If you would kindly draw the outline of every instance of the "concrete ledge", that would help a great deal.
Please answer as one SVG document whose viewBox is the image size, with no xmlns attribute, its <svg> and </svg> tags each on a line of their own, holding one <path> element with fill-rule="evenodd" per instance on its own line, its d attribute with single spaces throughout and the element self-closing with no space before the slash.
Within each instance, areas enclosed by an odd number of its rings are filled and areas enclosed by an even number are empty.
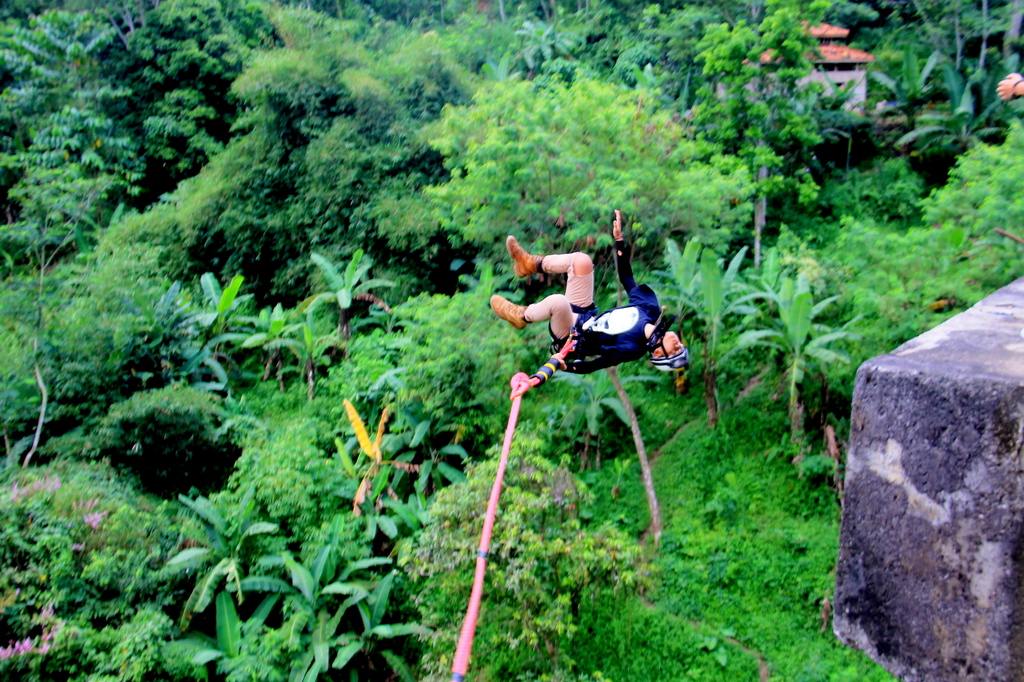
<svg viewBox="0 0 1024 682">
<path fill-rule="evenodd" d="M 854 396 L 836 584 L 834 630 L 845 644 L 860 649 L 900 679 L 911 682 L 980 681 L 1024 681 L 1024 452 L 1024 277 L 939 326 L 886 355 L 865 362 L 858 371 Z"/>
</svg>

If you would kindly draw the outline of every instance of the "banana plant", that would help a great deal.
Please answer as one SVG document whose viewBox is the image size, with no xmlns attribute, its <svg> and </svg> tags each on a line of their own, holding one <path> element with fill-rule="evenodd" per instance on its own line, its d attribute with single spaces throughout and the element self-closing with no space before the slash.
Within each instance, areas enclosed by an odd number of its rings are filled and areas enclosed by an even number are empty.
<svg viewBox="0 0 1024 682">
<path fill-rule="evenodd" d="M 523 47 L 519 55 L 523 60 L 529 70 L 530 79 L 543 62 L 551 60 L 557 56 L 565 56 L 571 59 L 571 53 L 583 40 L 575 33 L 559 31 L 554 23 L 547 23 L 540 20 L 534 21 L 526 18 L 522 27 L 514 33 L 522 37 Z"/>
<path fill-rule="evenodd" d="M 320 254 L 312 253 L 311 259 L 321 271 L 330 291 L 315 294 L 302 303 L 300 309 L 311 308 L 325 301 L 333 301 L 338 306 L 338 338 L 347 344 L 351 334 L 350 311 L 354 300 L 361 300 L 377 306 L 390 313 L 390 308 L 383 300 L 368 291 L 373 288 L 395 286 L 393 281 L 381 279 L 362 280 L 372 266 L 372 262 L 361 249 L 355 252 L 342 273 L 338 267 Z"/>
<path fill-rule="evenodd" d="M 266 308 L 261 311 L 258 316 L 245 318 L 242 320 L 250 325 L 253 331 L 241 342 L 241 348 L 262 348 L 265 354 L 264 371 L 262 380 L 267 381 L 275 364 L 278 371 L 278 379 L 281 390 L 284 390 L 282 370 L 281 349 L 285 345 L 288 315 L 279 302 L 274 308 Z"/>
<path fill-rule="evenodd" d="M 199 577 L 192 592 L 183 607 L 180 623 L 184 630 L 194 614 L 203 612 L 210 603 L 222 581 L 236 593 L 239 604 L 244 600 L 244 569 L 242 561 L 243 547 L 247 538 L 261 534 L 275 533 L 278 529 L 277 524 L 254 521 L 255 503 L 253 499 L 255 487 L 251 486 L 226 517 L 207 498 L 200 496 L 194 500 L 179 494 L 179 501 L 194 513 L 203 525 L 209 546 L 184 549 L 167 562 L 166 568 L 175 571 L 191 570 L 208 567 Z"/>
<path fill-rule="evenodd" d="M 377 654 L 384 658 L 404 681 L 413 679 L 403 661 L 390 650 L 377 651 L 382 640 L 418 633 L 423 629 L 415 624 L 384 624 L 384 618 L 396 573 L 392 572 L 375 584 L 372 577 L 356 577 L 370 568 L 392 563 L 390 559 L 381 557 L 362 559 L 341 567 L 337 561 L 343 540 L 344 517 L 335 517 L 329 536 L 309 565 L 305 565 L 286 552 L 260 562 L 265 566 L 282 566 L 286 571 L 291 583 L 282 585 L 283 581 L 261 583 L 268 590 L 280 590 L 284 593 L 282 633 L 286 635 L 289 649 L 294 652 L 289 679 L 298 682 L 312 682 L 332 669 L 350 668 L 354 658 L 361 652 L 367 656 Z M 363 623 L 363 633 L 337 633 L 342 624 Z"/>
<path fill-rule="evenodd" d="M 213 274 L 208 272 L 201 276 L 200 281 L 201 289 L 204 296 L 204 309 L 194 315 L 195 322 L 200 326 L 209 330 L 212 336 L 210 343 L 216 345 L 225 340 L 237 340 L 234 336 L 227 339 L 219 338 L 232 329 L 231 319 L 242 304 L 251 299 L 252 295 L 238 295 L 245 278 L 241 275 L 235 275 L 226 287 L 222 287 Z"/>
<path fill-rule="evenodd" d="M 292 351 L 298 361 L 298 370 L 306 381 L 308 399 L 313 400 L 315 396 L 316 373 L 317 361 L 327 351 L 338 346 L 340 342 L 333 334 L 319 334 L 317 328 L 312 307 L 307 307 L 305 321 L 290 325 L 283 330 L 286 338 L 278 339 L 273 342 L 275 348 L 287 348 Z"/>
<path fill-rule="evenodd" d="M 740 335 L 731 353 L 755 346 L 767 347 L 784 355 L 786 368 L 784 379 L 788 385 L 788 411 L 791 424 L 791 435 L 794 442 L 802 436 L 803 408 L 799 387 L 808 371 L 815 367 L 823 373 L 828 365 L 838 362 L 849 363 L 849 358 L 846 353 L 831 346 L 840 341 L 861 338 L 848 328 L 860 319 L 856 317 L 837 330 L 814 322 L 815 318 L 839 297 L 832 296 L 815 304 L 807 278 L 801 274 L 795 279 L 782 276 L 778 290 L 770 290 L 766 292 L 775 310 L 770 328 L 748 330 Z"/>
<path fill-rule="evenodd" d="M 521 76 L 521 72 L 511 70 L 512 66 L 512 58 L 509 52 L 505 52 L 497 62 L 491 57 L 481 66 L 481 71 L 487 79 L 493 82 L 504 82 L 515 81 Z"/>
<path fill-rule="evenodd" d="M 355 491 L 342 489 L 335 493 L 341 497 L 352 499 L 352 515 L 365 519 L 367 539 L 372 541 L 379 531 L 395 543 L 395 552 L 403 564 L 411 552 L 410 535 L 401 533 L 399 524 L 405 525 L 412 534 L 424 527 L 429 520 L 426 486 L 433 476 L 437 479 L 445 478 L 452 482 L 465 481 L 465 474 L 441 460 L 442 456 L 450 454 L 466 455 L 464 448 L 453 444 L 432 452 L 430 457 L 417 464 L 413 463 L 415 452 L 404 448 L 416 448 L 422 445 L 431 424 L 430 420 L 419 421 L 413 429 L 385 435 L 385 428 L 390 412 L 386 407 L 382 413 L 375 438 L 371 441 L 370 436 L 354 405 L 346 399 L 344 405 L 355 434 L 359 448 L 354 459 L 350 454 L 349 449 L 340 437 L 334 441 L 345 474 L 355 487 Z M 406 475 L 411 476 L 418 475 L 406 500 L 402 502 L 395 490 Z M 385 453 L 392 454 L 404 450 L 395 456 L 385 458 Z M 440 479 L 434 485 L 440 487 Z"/>
<path fill-rule="evenodd" d="M 207 665 L 220 659 L 236 659 L 248 643 L 253 643 L 262 635 L 266 619 L 273 611 L 281 597 L 277 594 L 269 594 L 246 621 L 242 621 L 239 617 L 233 599 L 227 591 L 221 591 L 215 599 L 216 614 L 215 627 L 216 637 L 197 632 L 190 632 L 183 642 L 189 661 L 194 665 Z"/>
<path fill-rule="evenodd" d="M 998 114 L 1006 110 L 997 98 L 991 96 L 986 104 L 983 91 L 980 98 L 975 95 L 975 89 L 979 82 L 985 82 L 985 73 L 980 71 L 967 80 L 948 64 L 944 69 L 947 93 L 949 100 L 947 110 L 938 110 L 923 114 L 919 117 L 917 126 L 897 140 L 896 146 L 915 144 L 920 151 L 938 148 L 957 155 L 962 154 L 979 143 L 993 141 L 1005 128 L 998 124 Z"/>
<path fill-rule="evenodd" d="M 690 240 L 682 253 L 672 239 L 666 242 L 666 260 L 670 269 L 666 271 L 655 271 L 655 275 L 661 279 L 664 300 L 672 303 L 682 319 L 691 318 L 696 322 L 696 328 L 702 339 L 704 396 L 708 415 L 708 426 L 713 429 L 718 423 L 719 407 L 716 370 L 724 360 L 719 343 L 733 318 L 754 314 L 755 309 L 751 302 L 761 297 L 760 293 L 751 291 L 739 278 L 740 268 L 747 251 L 746 246 L 734 256 L 726 268 L 711 249 L 705 248 L 696 240 Z"/>
<path fill-rule="evenodd" d="M 869 71 L 869 76 L 889 91 L 894 107 L 904 115 L 906 131 L 915 129 L 917 112 L 929 102 L 932 88 L 929 82 L 933 71 L 938 63 L 941 55 L 938 51 L 933 52 L 922 66 L 914 46 L 908 45 L 904 48 L 901 69 L 891 75 L 880 71 Z"/>
</svg>

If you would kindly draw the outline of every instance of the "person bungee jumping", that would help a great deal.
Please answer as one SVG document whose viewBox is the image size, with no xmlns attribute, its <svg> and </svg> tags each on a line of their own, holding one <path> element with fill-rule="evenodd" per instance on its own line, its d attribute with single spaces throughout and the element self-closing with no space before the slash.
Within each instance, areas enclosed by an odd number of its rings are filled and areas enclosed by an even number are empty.
<svg viewBox="0 0 1024 682">
<path fill-rule="evenodd" d="M 613 224 L 618 276 L 629 298 L 629 305 L 599 312 L 594 302 L 594 267 L 591 258 L 583 252 L 542 256 L 528 254 L 513 236 L 508 236 L 506 243 L 516 277 L 524 278 L 537 273 L 568 274 L 565 294 L 554 294 L 529 306 L 517 305 L 498 295 L 491 296 L 490 305 L 496 314 L 517 329 L 524 329 L 527 324 L 548 320 L 553 349 L 562 348 L 572 333 L 576 341 L 575 347 L 560 364 L 561 368 L 572 373 L 585 374 L 637 359 L 648 353 L 657 368 L 666 372 L 688 366 L 688 350 L 676 333 L 669 330 L 672 320 L 665 318 L 654 291 L 648 285 L 637 285 L 633 275 L 627 246 L 623 240 L 621 211 L 616 210 Z"/>
</svg>

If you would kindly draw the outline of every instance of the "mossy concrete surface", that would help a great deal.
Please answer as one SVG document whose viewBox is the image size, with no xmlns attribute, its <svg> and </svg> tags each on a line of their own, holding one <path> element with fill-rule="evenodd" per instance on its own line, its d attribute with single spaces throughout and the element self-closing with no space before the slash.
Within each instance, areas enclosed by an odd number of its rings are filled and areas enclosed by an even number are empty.
<svg viewBox="0 0 1024 682">
<path fill-rule="evenodd" d="M 1024 529 L 1024 277 L 994 293 L 971 308 L 886 355 L 865 362 L 857 372 L 836 583 L 834 630 L 843 643 L 861 650 L 903 681 L 1024 681 L 1024 607 L 1022 539 Z"/>
</svg>

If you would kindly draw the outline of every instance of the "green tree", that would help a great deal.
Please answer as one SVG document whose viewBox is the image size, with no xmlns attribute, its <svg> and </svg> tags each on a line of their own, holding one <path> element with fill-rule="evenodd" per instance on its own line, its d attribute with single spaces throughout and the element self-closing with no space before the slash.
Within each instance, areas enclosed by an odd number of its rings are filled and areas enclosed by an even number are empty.
<svg viewBox="0 0 1024 682">
<path fill-rule="evenodd" d="M 583 485 L 566 469 L 558 467 L 537 454 L 539 441 L 521 433 L 513 446 L 512 458 L 502 493 L 500 519 L 495 526 L 486 591 L 487 608 L 481 612 L 474 650 L 474 661 L 520 656 L 524 665 L 544 671 L 564 662 L 565 646 L 579 630 L 578 607 L 600 588 L 614 589 L 621 600 L 646 585 L 648 567 L 640 548 L 614 527 L 584 527 L 578 512 L 591 497 Z M 406 569 L 415 586 L 430 586 L 416 590 L 414 600 L 425 625 L 434 629 L 424 640 L 425 649 L 421 664 L 428 674 L 442 674 L 454 648 L 472 582 L 474 555 L 469 549 L 477 543 L 480 530 L 480 510 L 484 508 L 497 468 L 496 458 L 469 466 L 467 484 L 449 487 L 436 494 L 430 523 L 418 539 L 415 557 Z M 535 651 L 547 656 L 539 661 Z"/>
<path fill-rule="evenodd" d="M 532 82 L 498 82 L 477 92 L 474 107 L 448 109 L 431 143 L 445 155 L 451 180 L 428 189 L 444 228 L 464 242 L 497 246 L 513 224 L 521 237 L 548 251 L 563 251 L 594 237 L 593 225 L 604 222 L 611 207 L 620 207 L 629 214 L 645 216 L 642 223 L 634 223 L 634 242 L 641 246 L 672 232 L 700 233 L 712 241 L 728 238 L 731 229 L 743 221 L 748 175 L 723 158 L 712 164 L 697 161 L 698 147 L 687 139 L 686 127 L 643 95 L 580 77 L 570 87 L 553 83 L 540 89 Z"/>
<path fill-rule="evenodd" d="M 581 42 L 579 36 L 570 32 L 558 31 L 555 23 L 549 24 L 539 20 L 535 21 L 526 19 L 522 28 L 516 31 L 516 35 L 522 36 L 523 46 L 520 55 L 526 65 L 531 77 L 544 62 L 552 60 L 556 56 L 564 56 L 571 57 L 572 50 Z"/>
<path fill-rule="evenodd" d="M 245 319 L 251 327 L 251 332 L 242 340 L 241 348 L 263 348 L 265 355 L 264 370 L 261 381 L 267 381 L 276 362 L 280 391 L 284 390 L 281 355 L 281 348 L 286 345 L 286 336 L 289 314 L 283 308 L 279 302 L 273 309 L 267 308 L 260 311 L 259 315 Z"/>
<path fill-rule="evenodd" d="M 810 58 L 817 44 L 805 26 L 819 23 L 827 3 L 816 0 L 767 0 L 765 19 L 757 26 L 740 20 L 733 26 L 722 24 L 709 26 L 700 46 L 706 85 L 700 90 L 704 101 L 695 108 L 694 122 L 702 138 L 715 144 L 715 148 L 743 159 L 752 177 L 756 178 L 754 216 L 754 266 L 760 267 L 762 234 L 766 224 L 768 197 L 792 190 L 803 198 L 812 197 L 817 188 L 809 174 L 802 172 L 810 160 L 810 151 L 820 140 L 811 107 L 812 95 L 801 81 L 812 72 Z"/>
<path fill-rule="evenodd" d="M 231 129 L 237 114 L 237 104 L 229 86 L 239 74 L 252 48 L 271 37 L 272 30 L 261 8 L 255 5 L 241 5 L 232 0 L 167 0 L 153 4 L 153 8 L 129 21 L 125 19 L 138 12 L 137 6 L 126 3 L 111 23 L 119 27 L 126 49 L 111 56 L 112 78 L 131 90 L 135 96 L 120 102 L 112 109 L 113 115 L 139 136 L 146 163 L 145 173 L 146 199 L 153 199 L 170 190 L 181 180 L 194 174 L 231 138 Z"/>
<path fill-rule="evenodd" d="M 1014 122 L 1011 126 L 1005 142 L 1001 144 L 979 144 L 960 157 L 951 173 L 949 182 L 924 201 L 924 224 L 939 225 L 954 232 L 951 236 L 951 245 L 962 247 L 968 239 L 977 240 L 988 236 L 995 230 L 1024 224 L 1024 200 L 1018 190 L 1024 180 L 1024 128 L 1020 122 Z M 1013 261 L 1006 260 L 1007 266 Z"/>
<path fill-rule="evenodd" d="M 330 349 L 338 347 L 340 342 L 334 334 L 320 334 L 313 309 L 309 307 L 303 321 L 290 325 L 284 330 L 284 334 L 289 337 L 280 341 L 280 345 L 291 350 L 298 361 L 298 370 L 307 387 L 307 396 L 309 400 L 314 400 L 317 375 L 317 367 L 321 357 Z"/>
<path fill-rule="evenodd" d="M 951 156 L 958 156 L 981 142 L 992 141 L 1002 134 L 1004 129 L 997 124 L 996 113 L 1002 113 L 1001 102 L 993 95 L 994 89 L 986 95 L 983 85 L 989 85 L 983 71 L 978 71 L 971 79 L 966 79 L 949 65 L 944 68 L 949 109 L 927 112 L 919 117 L 917 127 L 904 135 L 896 142 L 897 146 L 914 144 L 921 152 L 942 151 Z"/>
<path fill-rule="evenodd" d="M 567 373 L 556 374 L 555 380 L 567 382 L 579 391 L 577 402 L 571 405 L 562 417 L 558 432 L 565 433 L 575 440 L 583 432 L 583 449 L 580 462 L 580 472 L 587 467 L 591 441 L 595 447 L 595 468 L 601 469 L 601 427 L 608 410 L 625 424 L 629 424 L 622 402 L 618 399 L 609 395 L 614 389 L 609 376 L 604 373 L 589 375 L 579 375 Z M 640 377 L 630 377 L 636 381 Z"/>
</svg>

